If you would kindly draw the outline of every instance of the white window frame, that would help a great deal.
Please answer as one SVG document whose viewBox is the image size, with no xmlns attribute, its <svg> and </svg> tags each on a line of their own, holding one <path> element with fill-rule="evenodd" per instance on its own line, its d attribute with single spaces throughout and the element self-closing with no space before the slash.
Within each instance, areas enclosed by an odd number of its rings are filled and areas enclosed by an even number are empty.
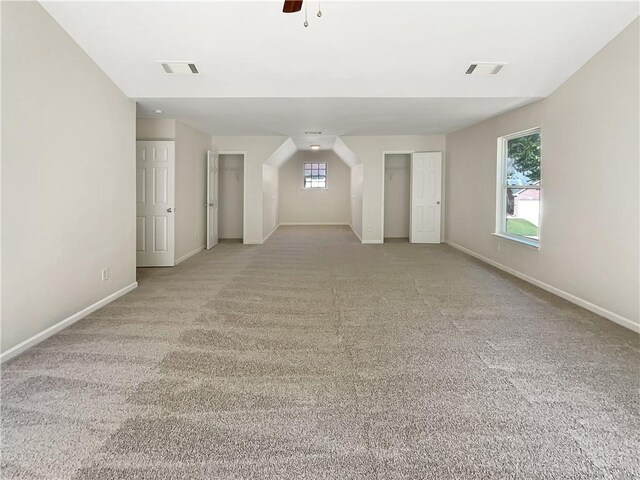
<svg viewBox="0 0 640 480">
<path fill-rule="evenodd" d="M 496 209 L 496 221 L 494 235 L 535 249 L 539 249 L 542 237 L 542 210 L 543 206 L 542 191 L 542 157 L 540 160 L 541 168 L 540 181 L 538 185 L 507 185 L 507 144 L 509 140 L 538 133 L 541 134 L 540 126 L 500 137 L 497 139 L 497 154 Z M 540 207 L 538 233 L 538 240 L 532 239 L 527 237 L 510 234 L 506 232 L 506 208 L 507 188 L 539 189 Z"/>
<path fill-rule="evenodd" d="M 328 189 L 328 162 L 308 162 L 304 161 L 302 165 L 303 175 L 303 183 L 302 190 L 324 190 Z M 325 187 L 318 187 L 306 186 L 306 174 L 305 176 L 306 165 L 314 165 L 312 164 L 324 165 L 325 175 Z"/>
</svg>

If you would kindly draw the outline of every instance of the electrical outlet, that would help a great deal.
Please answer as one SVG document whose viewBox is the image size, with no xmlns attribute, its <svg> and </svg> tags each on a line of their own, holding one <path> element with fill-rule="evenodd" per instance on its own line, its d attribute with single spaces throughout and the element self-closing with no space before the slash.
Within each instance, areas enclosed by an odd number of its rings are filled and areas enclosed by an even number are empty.
<svg viewBox="0 0 640 480">
<path fill-rule="evenodd" d="M 496 244 L 496 248 L 497 252 L 500 252 L 501 248 L 501 243 L 499 239 Z"/>
<path fill-rule="evenodd" d="M 106 267 L 102 269 L 101 274 L 102 282 L 105 282 L 109 277 L 109 269 L 110 268 Z"/>
</svg>

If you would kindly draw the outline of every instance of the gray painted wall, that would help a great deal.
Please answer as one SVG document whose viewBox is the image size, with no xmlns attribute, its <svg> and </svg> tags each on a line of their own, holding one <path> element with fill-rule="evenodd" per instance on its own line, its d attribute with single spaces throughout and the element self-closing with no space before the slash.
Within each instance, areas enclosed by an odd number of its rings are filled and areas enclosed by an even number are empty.
<svg viewBox="0 0 640 480">
<path fill-rule="evenodd" d="M 604 310 L 600 312 L 622 323 L 639 324 L 639 191 L 638 187 L 640 148 L 639 93 L 639 23 L 638 18 L 547 99 L 494 118 L 447 136 L 446 231 L 447 240 L 530 277 L 576 297 Z M 491 236 L 495 226 L 497 137 L 539 126 L 541 130 L 542 180 L 541 247 L 539 251 Z"/>
<path fill-rule="evenodd" d="M 7 350 L 135 282 L 135 103 L 124 95 L 37 2 L 2 2 L 2 318 L 2 352 Z M 109 267 L 109 280 L 102 282 L 101 269 Z"/>
<path fill-rule="evenodd" d="M 279 175 L 280 193 L 280 223 L 350 223 L 351 217 L 351 203 L 350 196 L 351 170 L 344 162 L 331 151 L 319 151 L 315 152 L 299 151 L 286 163 L 280 169 Z M 303 166 L 304 162 L 327 162 L 327 181 L 328 189 L 303 189 Z"/>
</svg>

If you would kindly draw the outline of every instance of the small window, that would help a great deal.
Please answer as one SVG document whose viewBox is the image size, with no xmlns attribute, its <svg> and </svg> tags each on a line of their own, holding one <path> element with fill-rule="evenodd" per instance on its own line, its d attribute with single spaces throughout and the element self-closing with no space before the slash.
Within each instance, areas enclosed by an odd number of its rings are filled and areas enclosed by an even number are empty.
<svg viewBox="0 0 640 480">
<path fill-rule="evenodd" d="M 304 189 L 321 188 L 327 188 L 327 163 L 304 163 Z"/>
<path fill-rule="evenodd" d="M 498 199 L 496 225 L 496 233 L 537 247 L 540 239 L 541 182 L 540 129 L 533 129 L 500 138 L 498 142 L 499 151 L 498 160 Z"/>
</svg>

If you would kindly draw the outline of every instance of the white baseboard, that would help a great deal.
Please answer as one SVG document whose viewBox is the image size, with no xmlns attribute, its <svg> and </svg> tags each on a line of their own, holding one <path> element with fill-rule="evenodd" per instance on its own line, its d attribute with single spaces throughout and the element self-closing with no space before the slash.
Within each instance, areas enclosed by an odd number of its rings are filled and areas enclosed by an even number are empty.
<svg viewBox="0 0 640 480">
<path fill-rule="evenodd" d="M 353 232 L 362 244 L 362 239 L 361 237 L 356 230 L 353 225 L 349 224 Z"/>
<path fill-rule="evenodd" d="M 183 262 L 189 258 L 199 253 L 205 249 L 205 246 L 201 246 L 182 256 L 175 261 L 175 265 L 177 265 Z"/>
<path fill-rule="evenodd" d="M 365 244 L 382 244 L 385 242 L 382 240 L 362 240 L 362 243 Z"/>
<path fill-rule="evenodd" d="M 26 350 L 50 337 L 59 331 L 69 326 L 102 307 L 133 290 L 138 286 L 137 281 L 111 294 L 95 303 L 72 315 L 52 326 L 26 340 L 11 348 L 0 355 L 0 364 L 13 358 Z"/>
<path fill-rule="evenodd" d="M 281 223 L 278 225 L 285 226 L 346 226 L 350 224 L 343 222 L 287 222 L 285 223 Z"/>
<path fill-rule="evenodd" d="M 463 252 L 512 275 L 569 301 L 633 331 L 640 333 L 640 325 L 624 317 L 567 292 L 529 276 L 486 257 L 453 242 L 447 241 L 445 243 L 458 250 Z"/>
<path fill-rule="evenodd" d="M 281 224 L 277 224 L 271 231 L 271 232 L 266 235 L 263 239 L 262 243 L 264 243 L 273 235 L 280 225 Z"/>
</svg>

